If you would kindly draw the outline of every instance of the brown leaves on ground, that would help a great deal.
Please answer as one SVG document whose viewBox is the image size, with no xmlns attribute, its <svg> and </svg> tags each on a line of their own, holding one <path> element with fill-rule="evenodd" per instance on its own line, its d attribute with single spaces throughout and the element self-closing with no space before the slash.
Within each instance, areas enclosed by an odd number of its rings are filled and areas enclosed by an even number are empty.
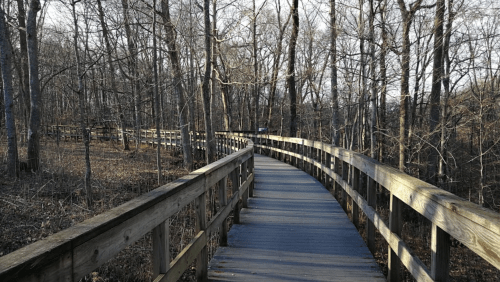
<svg viewBox="0 0 500 282">
<path fill-rule="evenodd" d="M 50 138 L 41 142 L 41 171 L 34 173 L 21 172 L 19 180 L 10 180 L 5 178 L 6 160 L 0 164 L 0 224 L 0 257 L 31 243 L 35 242 L 121 204 L 157 187 L 156 148 L 144 146 L 137 152 L 122 150 L 119 143 L 93 141 L 91 145 L 92 189 L 93 207 L 87 207 L 83 182 L 85 170 L 83 143 L 61 142 L 58 147 Z M 114 259 L 117 263 L 107 264 L 85 277 L 82 281 L 141 281 L 151 276 L 150 247 L 147 243 L 149 234 L 143 239 L 133 244 L 123 251 Z M 162 150 L 162 169 L 165 183 L 170 182 L 188 173 L 182 166 L 182 156 L 177 152 Z M 21 147 L 19 153 L 21 159 L 26 156 L 25 147 Z M 5 157 L 6 146 L 1 145 L 0 149 L 1 155 Z"/>
</svg>

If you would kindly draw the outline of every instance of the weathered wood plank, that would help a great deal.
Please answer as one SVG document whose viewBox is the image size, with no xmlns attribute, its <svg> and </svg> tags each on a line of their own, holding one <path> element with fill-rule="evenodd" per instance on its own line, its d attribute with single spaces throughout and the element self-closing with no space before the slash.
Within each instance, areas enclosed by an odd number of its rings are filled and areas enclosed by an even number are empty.
<svg viewBox="0 0 500 282">
<path fill-rule="evenodd" d="M 155 277 L 162 273 L 166 273 L 169 267 L 170 261 L 169 235 L 169 220 L 163 222 L 159 225 L 153 229 L 153 277 Z"/>
<path fill-rule="evenodd" d="M 252 142 L 248 140 L 248 145 L 233 156 L 212 164 L 181 178 L 176 181 L 163 186 L 111 210 L 21 249 L 0 258 L 0 281 L 28 281 L 32 280 L 41 281 L 77 280 L 105 262 L 121 250 L 163 222 L 169 217 L 207 190 L 207 189 L 225 176 L 235 167 L 252 157 L 253 151 Z"/>
<path fill-rule="evenodd" d="M 455 238 L 496 267 L 500 269 L 500 214 L 480 207 L 443 190 L 417 179 L 409 176 L 395 169 L 382 164 L 361 154 L 353 152 L 338 147 L 324 146 L 326 151 L 336 157 L 353 165 L 390 191 L 399 199 L 434 223 L 447 233 Z M 287 138 L 287 142 L 293 142 L 315 146 L 320 144 L 296 138 Z M 282 139 L 287 137 L 280 137 L 268 136 L 273 140 Z M 307 161 L 314 163 L 314 161 L 306 157 L 301 157 Z M 295 153 L 288 153 L 294 156 Z"/>
<path fill-rule="evenodd" d="M 209 273 L 210 281 L 386 281 L 377 266 L 356 230 L 338 204 L 320 182 L 293 167 L 268 158 L 255 161 L 255 197 L 248 200 L 249 208 L 241 211 L 241 224 L 234 225 L 229 233 L 228 247 L 219 248 L 216 255 L 210 264 Z M 282 165 L 286 170 L 281 170 Z"/>
<path fill-rule="evenodd" d="M 170 264 L 170 268 L 167 273 L 156 278 L 155 281 L 162 282 L 173 282 L 178 280 L 181 276 L 187 267 L 191 264 L 201 251 L 206 245 L 207 242 L 206 233 L 207 232 L 201 231 L 191 241 L 179 254 Z"/>
</svg>

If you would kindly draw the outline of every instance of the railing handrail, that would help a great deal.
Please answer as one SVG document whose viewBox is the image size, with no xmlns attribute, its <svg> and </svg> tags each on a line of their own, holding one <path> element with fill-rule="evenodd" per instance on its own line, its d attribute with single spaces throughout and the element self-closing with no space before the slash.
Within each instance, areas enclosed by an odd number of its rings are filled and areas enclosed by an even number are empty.
<svg viewBox="0 0 500 282">
<path fill-rule="evenodd" d="M 301 161 L 309 163 L 330 177 L 341 186 L 344 190 L 361 209 L 380 232 L 396 255 L 418 281 L 436 281 L 439 275 L 444 275 L 448 279 L 447 274 L 439 274 L 439 267 L 448 269 L 449 257 L 449 239 L 450 235 L 500 270 L 500 214 L 465 200 L 455 195 L 361 154 L 318 141 L 270 135 L 239 134 L 254 140 L 256 150 L 261 149 L 268 149 L 278 154 L 286 154 L 295 162 Z M 361 172 L 390 191 L 392 197 L 403 202 L 432 222 L 434 232 L 443 232 L 444 237 L 432 236 L 432 252 L 435 260 L 448 260 L 444 262 L 434 261 L 430 270 L 414 254 L 401 238 L 400 234 L 387 225 L 371 204 L 360 195 L 357 181 L 349 181 L 346 172 L 349 168 L 339 168 L 339 164 L 327 164 L 334 158 L 354 168 L 352 173 Z M 320 151 L 315 153 L 311 149 Z M 376 189 L 374 184 L 371 189 Z M 277 149 L 273 143 L 277 143 Z M 343 196 L 342 202 L 346 201 Z"/>
<path fill-rule="evenodd" d="M 159 275 L 155 281 L 175 281 L 196 257 L 200 255 L 207 244 L 209 234 L 219 229 L 233 208 L 236 216 L 239 212 L 241 198 L 245 206 L 247 196 L 252 195 L 253 183 L 253 141 L 241 137 L 228 135 L 220 135 L 219 143 L 226 153 L 233 153 L 217 161 L 119 206 L 85 221 L 11 253 L 0 258 L 0 281 L 76 281 L 107 261 L 127 246 L 139 239 L 145 234 L 152 230 L 161 234 L 165 228 L 165 220 L 193 201 L 197 200 L 198 228 L 196 236 L 186 248 L 171 262 L 165 262 L 165 253 L 168 253 L 169 246 L 153 246 L 153 251 L 164 250 L 157 257 L 164 262 L 154 262 L 159 268 L 154 272 Z M 205 193 L 216 184 L 220 184 L 219 192 L 224 199 L 219 210 L 209 223 L 205 222 Z M 233 181 L 233 197 L 228 201 L 225 189 L 228 177 Z M 202 275 L 206 275 L 206 263 L 201 268 Z"/>
</svg>

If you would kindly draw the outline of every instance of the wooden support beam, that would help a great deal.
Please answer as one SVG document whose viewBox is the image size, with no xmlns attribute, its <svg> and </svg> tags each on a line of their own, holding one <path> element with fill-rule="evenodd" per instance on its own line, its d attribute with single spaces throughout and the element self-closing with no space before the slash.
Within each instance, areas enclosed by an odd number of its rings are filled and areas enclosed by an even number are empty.
<svg viewBox="0 0 500 282">
<path fill-rule="evenodd" d="M 245 182 L 248 174 L 247 171 L 248 163 L 247 165 L 248 159 L 247 161 L 241 164 L 241 183 Z M 242 195 L 242 208 L 248 208 L 248 201 L 249 193 L 248 188 Z"/>
<path fill-rule="evenodd" d="M 196 198 L 195 202 L 196 210 L 196 233 L 206 230 L 207 226 L 206 211 L 206 198 L 205 200 L 206 193 L 203 194 Z M 208 257 L 207 246 L 205 245 L 201 250 L 197 257 L 196 262 L 196 278 L 198 282 L 204 282 L 208 281 Z"/>
<path fill-rule="evenodd" d="M 341 172 L 342 178 L 344 181 L 348 181 L 348 163 L 344 161 L 342 161 L 341 164 Z M 347 212 L 348 211 L 347 204 L 348 201 L 347 196 L 345 189 L 342 189 L 341 193 L 342 195 L 342 199 L 341 204 L 344 210 L 345 211 Z"/>
<path fill-rule="evenodd" d="M 359 184 L 360 176 L 360 171 L 359 169 L 354 167 L 353 170 L 352 180 L 352 184 L 353 190 L 359 193 L 360 188 Z M 359 229 L 359 211 L 358 204 L 354 201 L 353 200 L 352 220 L 357 229 Z"/>
<path fill-rule="evenodd" d="M 219 201 L 221 209 L 225 209 L 223 208 L 227 206 L 227 176 L 220 180 L 218 184 L 219 186 Z M 227 236 L 228 228 L 227 223 L 225 219 L 223 219 L 219 230 L 219 245 L 222 246 L 227 246 Z"/>
<path fill-rule="evenodd" d="M 431 277 L 436 281 L 445 282 L 449 281 L 450 259 L 450 235 L 433 223 L 432 225 L 431 238 Z"/>
<path fill-rule="evenodd" d="M 231 174 L 232 190 L 233 194 L 238 191 L 239 187 L 239 167 L 237 167 Z M 233 220 L 234 224 L 239 224 L 240 222 L 240 205 L 239 201 L 238 201 L 233 212 Z"/>
<path fill-rule="evenodd" d="M 155 277 L 162 273 L 166 273 L 170 267 L 170 259 L 169 236 L 169 219 L 159 225 L 153 229 L 153 276 Z"/>
<path fill-rule="evenodd" d="M 400 200 L 395 196 L 391 192 L 390 204 L 389 227 L 390 231 L 397 235 L 401 238 L 402 224 L 401 207 L 402 205 Z M 399 250 L 393 250 L 390 245 L 388 248 L 388 281 L 393 282 L 401 281 L 400 276 L 401 264 L 400 259 L 397 254 Z M 375 238 L 373 238 L 373 243 L 372 248 L 375 249 Z M 372 186 L 373 190 L 376 187 Z M 370 249 L 372 252 L 373 253 L 372 249 Z"/>
</svg>

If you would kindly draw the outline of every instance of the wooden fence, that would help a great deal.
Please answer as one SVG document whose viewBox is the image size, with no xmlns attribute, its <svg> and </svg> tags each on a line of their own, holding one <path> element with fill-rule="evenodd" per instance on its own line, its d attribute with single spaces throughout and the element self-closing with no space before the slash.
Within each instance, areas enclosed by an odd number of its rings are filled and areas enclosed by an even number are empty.
<svg viewBox="0 0 500 282">
<path fill-rule="evenodd" d="M 388 281 L 399 281 L 400 262 L 404 265 L 417 281 L 449 281 L 450 235 L 500 270 L 500 214 L 486 209 L 388 166 L 380 163 L 364 155 L 316 141 L 267 135 L 240 134 L 240 136 L 253 139 L 255 151 L 290 163 L 304 170 L 321 181 L 328 189 L 335 189 L 337 194 L 341 194 L 341 205 L 352 214 L 353 223 L 358 227 L 360 211 L 366 215 L 368 222 L 366 230 L 368 245 L 373 254 L 375 250 L 375 229 L 377 229 L 389 245 L 388 255 L 389 265 Z M 430 269 L 418 258 L 401 238 L 402 224 L 401 207 L 403 203 L 426 218 L 431 222 L 431 265 Z M 387 190 L 390 195 L 390 213 L 388 223 L 376 211 L 376 183 Z M 365 183 L 365 187 L 360 186 Z"/>
<path fill-rule="evenodd" d="M 45 135 L 59 140 L 76 142 L 81 141 L 83 137 L 81 127 L 70 125 L 47 125 L 45 128 Z M 113 141 L 122 141 L 122 129 L 111 126 L 96 126 L 87 129 L 90 130 L 90 140 Z M 165 148 L 169 149 L 180 148 L 181 142 L 181 137 L 180 130 L 160 130 L 160 142 Z M 192 145 L 193 149 L 204 150 L 205 142 L 204 132 L 190 132 L 190 144 Z M 150 144 L 154 144 L 158 143 L 155 129 L 140 129 L 140 137 L 141 143 Z M 130 142 L 134 142 L 137 137 L 134 130 L 125 130 Z"/>
<path fill-rule="evenodd" d="M 0 258 L 0 281 L 77 281 L 113 257 L 127 246 L 141 238 L 148 232 L 153 231 L 153 263 L 154 281 L 176 281 L 196 258 L 196 274 L 198 281 L 206 281 L 208 261 L 207 243 L 211 233 L 218 232 L 223 246 L 227 241 L 227 226 L 226 219 L 233 210 L 233 220 L 238 224 L 240 208 L 246 206 L 247 198 L 253 194 L 254 169 L 253 144 L 251 140 L 228 134 L 218 134 L 217 147 L 227 156 L 190 174 L 99 215 Z M 171 262 L 169 250 L 169 218 L 193 201 L 195 202 L 197 218 L 196 223 L 196 235 L 188 245 Z M 207 221 L 206 195 L 214 186 L 218 186 L 218 211 Z"/>
</svg>

